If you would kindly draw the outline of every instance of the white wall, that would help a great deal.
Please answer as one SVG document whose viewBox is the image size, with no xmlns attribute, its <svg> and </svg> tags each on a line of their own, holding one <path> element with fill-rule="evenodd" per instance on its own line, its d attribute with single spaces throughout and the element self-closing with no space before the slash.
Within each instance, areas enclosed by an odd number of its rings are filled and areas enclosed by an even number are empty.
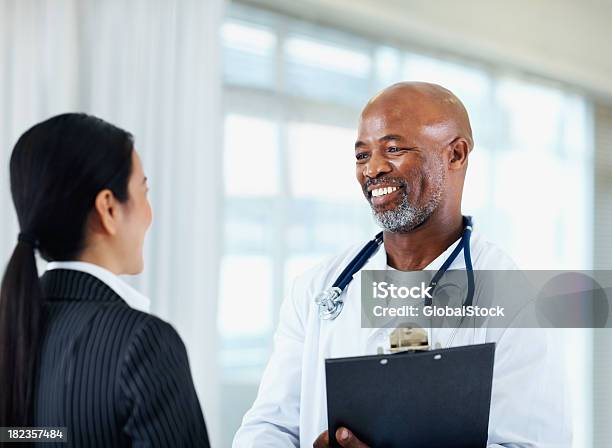
<svg viewBox="0 0 612 448">
<path fill-rule="evenodd" d="M 391 36 L 396 40 L 471 57 L 568 83 L 581 87 L 596 97 L 603 96 L 612 101 L 612 61 L 609 45 L 612 41 L 612 2 L 608 0 L 514 0 L 510 1 L 472 0 L 301 0 L 238 0 L 244 3 L 255 4 L 323 23 L 344 27 L 364 35 L 387 39 Z"/>
</svg>

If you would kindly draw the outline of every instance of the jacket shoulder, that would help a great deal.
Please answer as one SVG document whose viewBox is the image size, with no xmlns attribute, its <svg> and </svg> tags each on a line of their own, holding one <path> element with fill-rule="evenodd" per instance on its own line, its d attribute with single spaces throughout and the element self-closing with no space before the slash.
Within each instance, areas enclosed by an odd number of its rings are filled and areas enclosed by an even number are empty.
<svg viewBox="0 0 612 448">
<path fill-rule="evenodd" d="M 85 330 L 82 334 L 85 337 L 100 337 L 112 339 L 119 350 L 124 351 L 144 334 L 156 334 L 161 335 L 171 341 L 180 340 L 172 325 L 153 315 L 132 308 L 122 301 L 102 304 L 89 302 L 77 312 Z M 74 311 L 68 311 L 64 313 L 59 314 L 65 314 L 64 319 L 74 315 Z"/>
<path fill-rule="evenodd" d="M 113 306 L 101 311 L 101 318 L 106 314 L 110 317 L 117 318 L 121 318 L 130 323 L 127 327 L 131 337 L 132 336 L 143 333 L 155 333 L 173 339 L 178 336 L 176 331 L 171 324 L 156 316 L 130 307 L 125 304 L 121 304 L 124 306 Z"/>
</svg>

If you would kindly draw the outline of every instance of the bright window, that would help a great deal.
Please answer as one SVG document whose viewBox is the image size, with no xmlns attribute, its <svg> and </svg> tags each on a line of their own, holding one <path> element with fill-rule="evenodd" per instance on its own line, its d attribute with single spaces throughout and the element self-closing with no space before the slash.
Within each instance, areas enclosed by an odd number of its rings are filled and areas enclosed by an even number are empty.
<svg viewBox="0 0 612 448">
<path fill-rule="evenodd" d="M 266 274 L 253 269 L 268 280 L 254 290 L 259 323 L 249 329 L 261 337 L 263 352 L 268 349 L 279 306 L 292 275 L 351 244 L 370 237 L 375 229 L 355 176 L 353 147 L 358 116 L 365 101 L 381 87 L 402 80 L 425 80 L 439 83 L 455 92 L 465 104 L 473 124 L 475 142 L 464 193 L 464 211 L 474 215 L 476 224 L 490 239 L 506 248 L 523 268 L 590 268 L 589 234 L 591 153 L 588 143 L 588 109 L 586 101 L 577 94 L 529 80 L 497 75 L 481 66 L 452 59 L 445 59 L 359 39 L 334 31 L 233 5 L 223 30 L 226 89 L 224 167 L 225 191 L 225 267 L 247 255 L 267 266 Z M 237 338 L 226 314 L 234 308 L 222 302 L 220 318 L 222 337 Z M 234 277 L 222 277 L 223 301 L 236 305 L 233 289 L 223 284 Z M 266 357 L 260 365 L 247 367 L 261 371 Z"/>
</svg>

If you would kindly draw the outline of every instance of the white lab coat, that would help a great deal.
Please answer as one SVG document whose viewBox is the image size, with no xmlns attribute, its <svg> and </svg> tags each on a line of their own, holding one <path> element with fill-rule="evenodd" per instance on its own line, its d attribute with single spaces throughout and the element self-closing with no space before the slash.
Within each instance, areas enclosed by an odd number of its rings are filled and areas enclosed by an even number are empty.
<svg viewBox="0 0 612 448">
<path fill-rule="evenodd" d="M 233 448 L 310 447 L 321 432 L 327 429 L 326 398 L 324 360 L 328 358 L 375 354 L 381 341 L 388 337 L 388 329 L 361 329 L 360 273 L 356 274 L 345 292 L 345 306 L 338 318 L 332 321 L 321 321 L 313 300 L 316 294 L 330 285 L 363 245 L 362 243 L 308 271 L 295 280 L 291 292 L 282 305 L 279 325 L 275 335 L 273 352 L 263 376 L 255 403 L 246 414 L 233 442 Z M 571 447 L 570 409 L 564 388 L 563 361 L 553 330 L 508 328 L 510 329 L 462 328 L 455 335 L 452 346 L 492 342 L 497 342 L 495 361 L 488 443 L 489 447 Z M 517 269 L 511 259 L 496 246 L 481 239 L 475 231 L 470 242 L 474 270 L 504 270 Z M 387 268 L 386 252 L 381 247 L 363 268 L 371 270 Z M 432 346 L 439 342 L 446 348 L 451 330 L 435 328 L 432 332 Z M 455 247 L 457 241 L 425 269 L 437 270 Z M 466 267 L 461 253 L 450 266 L 452 270 Z"/>
</svg>

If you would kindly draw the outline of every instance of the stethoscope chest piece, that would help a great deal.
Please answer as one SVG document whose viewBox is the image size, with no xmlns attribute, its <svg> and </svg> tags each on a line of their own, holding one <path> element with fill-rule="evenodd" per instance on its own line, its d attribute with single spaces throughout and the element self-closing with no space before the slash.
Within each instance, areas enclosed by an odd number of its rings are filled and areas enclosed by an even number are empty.
<svg viewBox="0 0 612 448">
<path fill-rule="evenodd" d="M 324 320 L 334 320 L 342 311 L 344 303 L 341 297 L 342 290 L 337 287 L 329 287 L 318 294 L 315 298 L 315 302 L 318 307 L 319 317 Z"/>
</svg>

